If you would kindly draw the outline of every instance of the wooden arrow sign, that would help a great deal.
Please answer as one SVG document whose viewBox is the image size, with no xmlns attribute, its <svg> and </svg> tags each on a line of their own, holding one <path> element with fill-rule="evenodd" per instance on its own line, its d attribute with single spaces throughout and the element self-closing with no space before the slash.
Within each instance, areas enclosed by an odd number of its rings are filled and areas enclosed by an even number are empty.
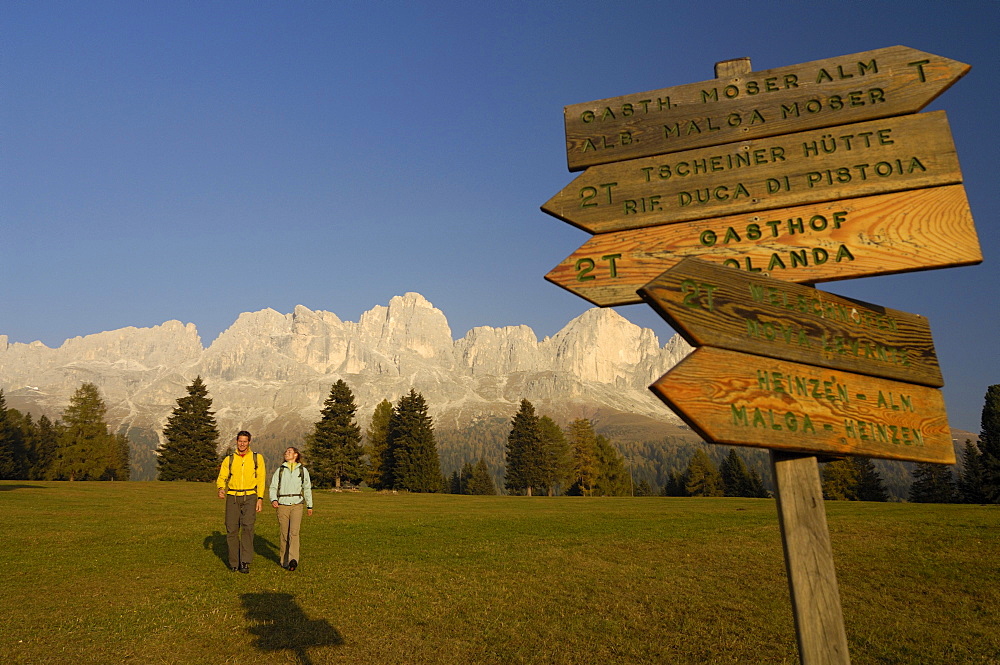
<svg viewBox="0 0 1000 665">
<path fill-rule="evenodd" d="M 838 296 L 809 287 L 740 271 L 688 257 L 639 290 L 642 298 L 693 346 L 709 346 L 937 387 L 944 385 L 927 318 Z"/>
<path fill-rule="evenodd" d="M 955 456 L 942 393 L 937 389 L 709 347 L 699 347 L 649 388 L 708 442 L 761 447 L 814 454 L 854 455 L 954 465 Z"/>
<path fill-rule="evenodd" d="M 600 306 L 615 306 L 642 302 L 636 290 L 685 257 L 696 257 L 755 273 L 767 274 L 791 282 L 812 283 L 981 263 L 983 258 L 963 185 L 939 187 L 753 213 L 595 235 L 547 274 L 546 279 Z"/>
<path fill-rule="evenodd" d="M 684 221 L 942 185 L 961 183 L 962 177 L 945 112 L 940 111 L 730 144 L 591 167 L 542 206 L 545 212 L 592 233 L 641 228 Z"/>
<path fill-rule="evenodd" d="M 564 110 L 567 159 L 570 172 L 594 165 L 714 145 L 918 112 L 968 72 L 970 65 L 902 46 L 894 46 L 855 54 L 706 81 L 568 106 Z"/>
</svg>

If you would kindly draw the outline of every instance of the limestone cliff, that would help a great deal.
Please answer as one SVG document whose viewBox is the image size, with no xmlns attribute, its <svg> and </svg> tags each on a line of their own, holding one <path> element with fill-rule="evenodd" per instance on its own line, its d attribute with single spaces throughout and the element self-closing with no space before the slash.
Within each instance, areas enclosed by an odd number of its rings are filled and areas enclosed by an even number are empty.
<svg viewBox="0 0 1000 665">
<path fill-rule="evenodd" d="M 539 341 L 528 326 L 477 327 L 455 341 L 444 313 L 417 293 L 408 293 L 363 313 L 357 322 L 343 321 L 332 313 L 298 307 L 289 315 L 269 309 L 243 314 L 206 349 L 193 325 L 172 321 L 147 329 L 129 328 L 71 339 L 54 350 L 39 343 L 10 344 L 0 335 L 0 384 L 11 405 L 57 417 L 82 381 L 96 383 L 108 404 L 111 425 L 159 432 L 188 384 L 199 374 L 208 386 L 223 438 L 242 428 L 283 428 L 301 431 L 316 419 L 333 382 L 343 378 L 351 387 L 359 407 L 358 420 L 365 424 L 381 399 L 393 401 L 412 388 L 423 394 L 438 426 L 461 426 L 481 417 L 513 415 L 522 397 L 531 400 L 539 411 L 558 419 L 579 416 L 598 408 L 636 414 L 663 421 L 680 422 L 646 388 L 691 349 L 676 335 L 662 348 L 652 330 L 639 328 L 610 309 L 590 309 L 552 336 Z"/>
</svg>

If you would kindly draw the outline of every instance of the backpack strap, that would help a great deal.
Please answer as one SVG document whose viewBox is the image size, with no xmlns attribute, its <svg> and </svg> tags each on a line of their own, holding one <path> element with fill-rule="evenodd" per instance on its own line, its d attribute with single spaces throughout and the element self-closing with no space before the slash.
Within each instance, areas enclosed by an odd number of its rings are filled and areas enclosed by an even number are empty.
<svg viewBox="0 0 1000 665">
<path fill-rule="evenodd" d="M 303 465 L 299 463 L 300 488 L 300 492 L 293 494 L 281 494 L 281 483 L 283 471 L 286 468 L 283 463 L 279 468 L 278 477 L 278 483 L 277 494 L 279 498 L 284 497 L 299 497 L 304 498 L 303 489 L 304 491 L 304 478 Z"/>
</svg>

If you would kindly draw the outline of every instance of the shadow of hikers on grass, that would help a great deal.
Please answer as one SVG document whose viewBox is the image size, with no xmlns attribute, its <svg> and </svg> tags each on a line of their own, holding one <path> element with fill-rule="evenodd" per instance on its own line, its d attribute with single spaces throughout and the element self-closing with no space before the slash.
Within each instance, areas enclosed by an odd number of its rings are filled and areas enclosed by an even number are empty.
<svg viewBox="0 0 1000 665">
<path fill-rule="evenodd" d="M 301 665 L 311 665 L 312 662 L 307 652 L 309 648 L 340 645 L 344 641 L 339 632 L 324 619 L 310 620 L 291 594 L 283 593 L 247 593 L 240 596 L 249 625 L 247 630 L 250 635 L 255 636 L 254 647 L 263 652 L 292 651 Z"/>
<path fill-rule="evenodd" d="M 227 568 L 229 566 L 228 559 L 228 553 L 227 538 L 226 534 L 218 530 L 205 537 L 203 544 L 203 549 L 211 549 L 212 551 Z M 280 566 L 280 560 L 278 552 L 278 548 L 276 544 L 255 533 L 254 538 L 254 554 L 267 559 Z"/>
</svg>

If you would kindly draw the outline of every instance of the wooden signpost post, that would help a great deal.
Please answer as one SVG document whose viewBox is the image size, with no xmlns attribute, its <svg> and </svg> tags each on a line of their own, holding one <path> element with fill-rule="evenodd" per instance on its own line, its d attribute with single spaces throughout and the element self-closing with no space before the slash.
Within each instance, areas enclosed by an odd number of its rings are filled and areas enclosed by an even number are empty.
<svg viewBox="0 0 1000 665">
<path fill-rule="evenodd" d="M 811 289 L 688 258 L 639 291 L 693 346 L 708 342 L 723 347 L 701 346 L 650 387 L 654 392 L 708 442 L 769 447 L 800 659 L 803 665 L 850 663 L 816 453 L 865 456 L 953 464 L 955 457 L 942 394 L 937 388 L 828 369 L 848 365 L 882 376 L 890 375 L 940 386 L 941 382 L 929 329 L 917 316 L 843 299 Z M 813 364 L 775 359 L 781 355 L 770 342 L 783 347 L 784 354 Z"/>
<path fill-rule="evenodd" d="M 922 317 L 844 298 L 801 285 L 848 278 L 979 263 L 982 259 L 945 113 L 916 113 L 970 70 L 969 65 L 899 46 L 752 73 L 749 58 L 716 63 L 716 80 L 565 107 L 567 159 L 570 170 L 588 169 L 542 206 L 543 211 L 596 235 L 545 277 L 602 307 L 646 301 L 697 349 L 649 388 L 708 442 L 769 448 L 801 663 L 850 663 L 815 454 L 852 455 L 953 464 L 955 456 L 940 388 L 943 383 L 928 324 Z"/>
</svg>

